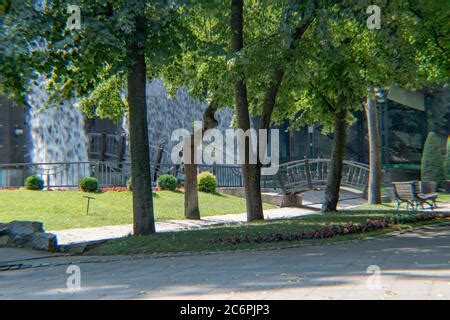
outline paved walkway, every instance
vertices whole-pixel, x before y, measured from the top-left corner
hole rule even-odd
[[[434,226],[404,234],[356,242],[316,246],[309,246],[278,250],[246,251],[227,253],[164,257],[160,258],[139,256],[129,257],[63,257],[36,259],[24,262],[33,266],[49,264],[43,267],[0,272],[0,299],[233,299],[450,299],[450,226]],[[80,291],[71,291],[65,286],[69,276],[66,272],[70,262],[80,266],[81,286]],[[379,277],[368,271],[377,269],[381,270]],[[0,249],[1,256],[5,249]]]
[[[367,200],[362,198],[362,192],[357,190],[345,187],[341,187],[339,196],[338,209],[347,209],[359,205],[367,204]],[[320,209],[324,200],[324,189],[318,189],[302,192],[301,194],[303,201],[303,205],[316,209]]]
[[[89,228],[69,229],[54,231],[48,231],[57,235],[58,243],[62,245],[66,244],[91,241],[123,237],[132,234],[132,225],[119,225],[115,226],[109,226]],[[200,220],[171,220],[160,222],[156,222],[156,232],[168,232],[197,229],[227,224],[236,224],[246,222],[246,213],[234,214],[220,215],[205,217]],[[282,208],[276,209],[265,210],[264,215],[267,220],[290,218],[314,214],[310,209],[296,208]]]

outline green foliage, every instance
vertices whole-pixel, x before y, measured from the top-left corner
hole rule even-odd
[[[126,84],[126,78],[130,65],[130,44],[135,40],[137,17],[144,23],[147,34],[146,39],[142,39],[148,66],[148,78],[154,77],[162,66],[172,60],[186,43],[189,34],[183,26],[183,11],[189,2],[155,1],[125,1],[81,0],[75,3],[81,7],[81,30],[71,30],[67,29],[67,21],[70,15],[67,11],[67,1],[40,1],[24,0],[22,1],[8,1],[8,7],[0,22],[0,91],[23,103],[28,92],[30,79],[47,78],[47,88],[50,94],[48,105],[54,105],[58,102],[75,96],[81,98],[80,107],[90,116],[94,115],[114,119],[120,118],[126,110],[126,105],[120,96]]]
[[[97,179],[93,177],[84,177],[79,180],[79,187],[82,191],[87,192],[94,192],[98,191],[99,187],[99,184]]]
[[[446,179],[449,180],[450,180],[450,135],[447,140],[446,150],[445,165],[445,171]]]
[[[131,191],[132,191],[132,177],[130,177],[127,181],[126,183],[127,187],[128,190]]]
[[[438,183],[438,185],[445,179],[444,166],[443,158],[441,152],[441,144],[439,139],[434,132],[430,132],[427,137],[423,150],[422,158],[421,171],[421,176],[423,181],[434,181]]]
[[[448,78],[448,60],[445,49],[450,41],[446,41],[446,2],[441,0],[434,2],[420,0],[409,2],[390,1],[382,5],[382,28],[378,30],[369,30],[366,25],[368,1],[269,1],[247,0],[244,7],[244,24],[245,46],[237,55],[229,49],[230,6],[228,2],[218,1],[193,3],[186,13],[184,22],[196,45],[183,47],[182,53],[162,69],[162,74],[171,91],[184,84],[194,96],[215,101],[219,107],[234,105],[233,83],[237,75],[243,71],[246,80],[249,108],[253,115],[261,115],[267,89],[274,79],[275,71],[282,67],[285,71],[272,116],[272,122],[281,123],[289,120],[293,128],[318,122],[329,131],[335,113],[339,108],[349,111],[348,121],[353,122],[352,111],[361,109],[361,101],[367,94],[368,86],[388,87],[393,81],[406,88],[421,87],[424,83],[437,84]],[[293,45],[293,36],[300,24],[311,18],[313,22],[299,42]]]
[[[124,77],[115,75],[109,78],[104,76],[103,81],[98,84],[89,95],[80,100],[79,107],[88,117],[92,118],[96,116],[102,118],[109,118],[115,120],[120,120],[126,112],[128,106],[127,102],[122,99],[119,92],[123,91],[125,82]]]
[[[28,190],[42,190],[44,187],[44,182],[42,178],[38,176],[30,176],[26,178],[25,183],[25,188]]]
[[[211,173],[206,171],[201,173],[197,176],[198,188],[199,191],[209,193],[216,193],[217,184],[217,180],[215,176]]]
[[[164,190],[168,190],[172,191],[176,190],[176,189],[178,182],[177,178],[175,176],[168,174],[164,174],[160,176],[159,176],[157,180],[157,182],[159,189]]]
[[[408,224],[412,223],[428,221],[436,219],[438,219],[442,216],[439,213],[431,212],[427,213],[411,214],[401,214],[387,215],[384,220],[391,224]]]

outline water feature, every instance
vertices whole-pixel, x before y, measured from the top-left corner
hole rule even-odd
[[[42,176],[47,185],[57,186],[64,185],[76,186],[79,178],[90,175],[88,151],[89,146],[84,117],[81,111],[74,106],[75,100],[65,101],[59,107],[44,108],[49,97],[45,87],[44,78],[31,84],[31,91],[27,98],[27,102],[30,107],[28,119],[31,133],[32,147],[29,157],[32,163],[58,163],[58,165],[37,165],[34,173]],[[159,146],[164,142],[164,149],[161,162],[167,164],[171,163],[170,154],[173,145],[178,142],[170,142],[171,135],[173,131],[180,128],[191,129],[193,121],[202,119],[203,113],[207,106],[206,102],[201,102],[189,96],[188,92],[185,88],[179,89],[173,97],[169,97],[162,81],[157,79],[147,84],[147,96],[149,143],[151,156],[150,161],[154,163]],[[232,115],[232,110],[223,110],[216,114],[220,129],[225,129],[230,126]],[[128,120],[125,116],[121,126],[128,138]],[[129,148],[127,147],[125,161],[129,161]],[[73,164],[71,163],[86,163],[85,165]],[[129,173],[129,168],[122,168]],[[126,143],[129,145],[129,138]]]
[[[193,121],[202,121],[204,111],[207,107],[207,103],[199,101],[191,97],[186,88],[179,88],[172,97],[168,97],[166,89],[162,81],[157,78],[146,85],[148,130],[150,150],[150,161],[153,164],[157,155],[157,151],[162,142],[164,145],[164,150],[162,156],[161,163],[167,164],[171,164],[170,153],[173,146],[178,143],[170,141],[171,135],[174,130],[182,128],[192,130]],[[217,129],[222,130],[229,128],[231,123],[233,112],[229,109],[226,109],[216,112],[216,118],[219,122]],[[128,120],[125,116],[122,126],[128,137]]]
[[[72,185],[76,186],[80,178],[89,175],[89,169],[88,165],[73,164],[73,163],[88,162],[88,139],[85,129],[85,123],[83,114],[78,108],[74,107],[75,100],[65,101],[58,106],[45,108],[46,103],[49,97],[48,93],[45,87],[45,79],[41,79],[32,82],[30,86],[30,92],[26,99],[29,106],[28,122],[31,134],[32,146],[29,156],[32,163],[50,163],[54,165],[44,165],[34,166],[35,173],[41,176],[48,185],[58,186],[59,185]]]

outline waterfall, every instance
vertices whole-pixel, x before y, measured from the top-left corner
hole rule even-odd
[[[88,154],[89,144],[83,114],[75,105],[75,100],[64,101],[59,107],[44,108],[49,97],[46,87],[46,81],[42,78],[31,83],[30,90],[27,100],[29,107],[28,121],[30,128],[32,144],[32,148],[29,156],[32,163],[46,163],[46,165],[34,166],[34,174],[40,175],[48,185],[57,186],[77,185],[79,179],[89,175]],[[170,141],[172,132],[177,129],[183,128],[191,130],[193,121],[201,121],[207,104],[194,99],[189,96],[187,89],[178,89],[174,97],[169,97],[162,81],[157,79],[147,84],[147,90],[146,94],[150,152],[152,165],[154,163],[160,143],[165,143],[161,164],[171,164],[170,153],[172,148],[177,142]],[[233,112],[228,109],[215,113],[219,123],[218,129],[224,129],[229,128]],[[125,116],[122,123],[122,128],[128,138],[128,120]],[[127,148],[124,160],[129,161],[129,148]],[[59,163],[56,165],[48,165],[48,163]],[[129,144],[129,139],[127,139],[127,147]]]
[[[41,176],[48,185],[56,186],[61,185],[77,185],[80,178],[89,175],[89,166],[86,164],[69,164],[71,163],[88,162],[88,138],[84,128],[85,124],[82,112],[74,106],[76,100],[65,101],[58,106],[46,108],[44,107],[49,97],[45,87],[46,83],[45,79],[41,78],[32,82],[30,86],[30,92],[26,98],[27,103],[29,107],[28,122],[30,128],[32,144],[32,148],[29,156],[32,163],[62,163],[58,165],[41,165],[35,168],[36,172],[33,173]]]
[[[173,97],[168,97],[166,89],[161,79],[156,79],[146,84],[146,91],[147,114],[148,124],[148,129],[150,152],[150,158],[151,164],[153,164],[160,144],[164,142],[164,150],[162,156],[161,163],[166,164],[171,164],[170,153],[174,145],[178,143],[170,141],[173,130],[182,128],[192,130],[193,121],[202,121],[204,111],[207,107],[207,103],[199,101],[191,97],[186,88],[182,88],[178,89]],[[217,129],[222,130],[229,128],[230,126],[233,113],[229,108],[216,112],[216,118],[219,123]],[[122,127],[128,138],[128,118],[124,116]],[[127,146],[129,143],[129,139],[127,139]],[[127,156],[129,155],[127,150]]]

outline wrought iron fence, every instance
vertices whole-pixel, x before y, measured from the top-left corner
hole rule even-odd
[[[103,161],[92,161],[88,162],[46,163],[24,163],[0,164],[0,188],[18,188],[24,186],[25,178],[31,175],[35,175],[40,176],[44,181],[45,188],[77,188],[79,179],[86,176],[91,176],[97,178],[101,187],[126,186],[127,181],[131,175],[131,165],[127,162]],[[216,175],[219,187],[238,187],[243,186],[241,168],[237,166],[227,165],[198,165],[199,172],[205,171],[209,171]],[[183,166],[171,164],[160,164],[156,166],[151,166],[152,180],[154,184],[159,176],[166,173],[174,175],[180,180],[184,181],[184,170]]]

